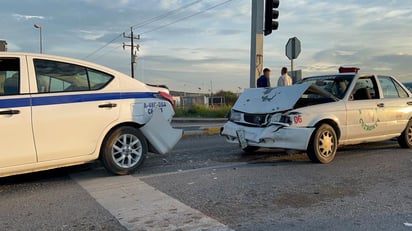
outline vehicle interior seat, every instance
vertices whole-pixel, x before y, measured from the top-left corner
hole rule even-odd
[[[19,94],[19,74],[15,73],[11,78],[6,78],[4,82],[4,95],[14,95]]]
[[[0,73],[0,95],[4,95],[4,87],[5,75]]]
[[[371,99],[371,96],[367,88],[361,88],[357,90],[353,96],[354,96],[354,100],[362,100]]]

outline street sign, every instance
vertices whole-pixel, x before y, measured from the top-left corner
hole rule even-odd
[[[294,37],[289,39],[286,45],[285,52],[286,52],[286,56],[291,60],[296,59],[299,55],[301,51],[301,45],[300,40],[296,37]]]

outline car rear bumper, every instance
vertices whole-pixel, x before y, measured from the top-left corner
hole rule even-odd
[[[237,131],[242,130],[244,131],[244,136],[248,146],[264,147],[269,148],[278,148],[300,150],[306,150],[311,136],[315,128],[308,128],[286,127],[278,125],[273,125],[266,127],[249,127],[237,124],[229,121],[222,127],[221,135],[226,137],[227,141],[231,143],[239,143],[239,139],[237,135]]]
[[[147,122],[144,126],[140,128],[142,132],[146,138],[155,150],[155,152],[161,154],[165,154],[172,150],[172,149],[177,143],[181,138],[183,134],[183,130],[177,129],[172,128],[170,122],[165,119],[160,111],[155,110],[152,117],[149,122]]]

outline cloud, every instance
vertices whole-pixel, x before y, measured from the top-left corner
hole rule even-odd
[[[80,30],[76,31],[72,31],[76,34],[82,39],[87,40],[95,41],[99,39],[104,37],[104,36],[109,33],[106,31],[93,31],[83,30]]]
[[[407,55],[403,54],[386,54],[382,55],[376,56],[370,59],[370,65],[376,69],[380,70],[382,74],[394,75],[400,78],[400,79],[407,80],[411,81],[412,77],[411,72],[412,74],[412,55],[410,54]]]
[[[131,4],[129,0],[116,0],[115,5],[112,0],[82,0],[88,4],[100,7],[107,8],[121,8],[129,5],[130,4]]]
[[[396,18],[403,18],[405,16],[410,16],[411,14],[411,10],[401,9],[397,10],[392,10],[386,13],[384,16],[385,19]]]
[[[408,73],[412,73],[412,54],[408,54],[388,53],[374,49],[369,49],[367,48],[361,49],[354,47],[337,47],[330,49],[326,49],[315,53],[312,57],[316,62],[310,66],[303,66],[304,71],[309,73],[318,74],[327,72],[334,73],[340,65],[355,66],[359,67],[363,73],[390,75],[397,77],[401,80],[410,80],[412,76]]]
[[[366,53],[365,50],[357,50],[356,48],[352,47],[336,47],[334,48],[322,50],[313,54],[313,59],[317,61],[323,62],[336,63],[344,64],[349,62],[356,63],[360,62],[363,58],[365,56],[361,54],[366,54],[370,55],[370,53]]]
[[[245,87],[249,84],[250,26],[251,0],[234,0],[210,10],[204,10],[227,0],[122,0],[114,2],[110,0],[84,0],[66,1],[44,0],[39,3],[31,0],[3,0],[0,10],[0,28],[2,28],[2,37],[8,41],[10,51],[38,52],[38,31],[34,29],[30,20],[39,20],[43,28],[44,49],[46,53],[79,58],[83,58],[111,41],[123,32],[129,33],[130,26],[149,21],[158,16],[165,15],[155,22],[134,29],[135,35],[147,31],[154,31],[142,35],[140,40],[136,41],[141,47],[136,71],[148,80],[163,81],[178,90],[182,88],[180,83],[185,81],[208,84],[209,80],[223,89],[235,89],[239,86]],[[305,76],[336,72],[340,65],[360,65],[361,71],[388,74],[408,78],[411,71],[412,40],[410,38],[410,26],[412,22],[412,10],[408,1],[392,0],[347,0],[343,1],[323,0],[297,0],[280,2],[279,30],[264,38],[264,65],[272,69],[274,73],[280,72],[281,66],[288,66],[290,62],[285,56],[284,48],[288,38],[295,36],[302,41],[302,52],[298,59],[294,61],[295,69],[302,69]],[[120,36],[114,42],[100,50],[88,59],[121,71],[126,73],[130,72],[130,50],[121,48],[123,42],[127,43],[131,41]],[[152,30],[193,14],[194,16],[162,28],[158,30]]]
[[[11,15],[18,20],[24,20],[28,21],[27,20],[36,19],[40,19],[42,20],[46,18],[43,16],[27,15],[15,14]]]
[[[180,0],[161,0],[160,2],[160,6],[162,9],[169,10],[175,7],[176,6],[182,5],[182,1]]]
[[[336,73],[338,69],[339,65],[335,64],[336,63],[321,62],[317,62],[317,63],[309,65],[308,66],[302,65],[301,68],[305,74],[305,76],[315,75],[324,74]]]

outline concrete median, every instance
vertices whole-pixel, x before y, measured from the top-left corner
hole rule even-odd
[[[212,135],[216,135],[220,134],[220,129],[227,120],[226,118],[174,118],[172,122],[172,127],[177,128],[183,129],[184,132],[183,137],[199,136]]]

